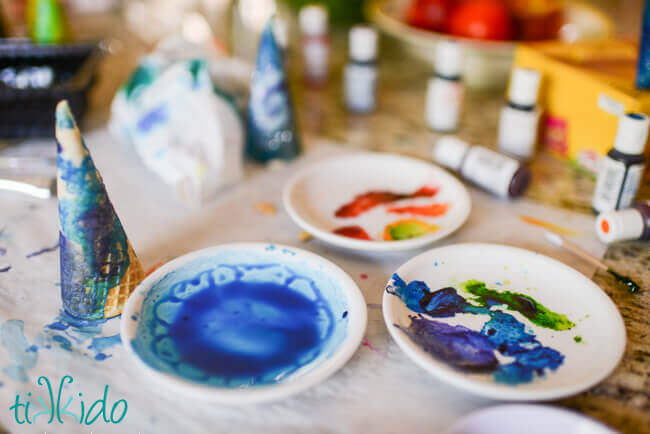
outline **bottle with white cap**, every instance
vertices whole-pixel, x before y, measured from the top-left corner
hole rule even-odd
[[[367,113],[375,109],[376,103],[376,98],[378,35],[376,30],[366,25],[356,25],[349,32],[349,60],[344,69],[343,85],[345,106],[351,111],[358,113]]]
[[[650,201],[636,203],[632,208],[618,211],[612,211],[600,214],[596,221],[596,232],[599,239],[605,243],[609,243],[626,240],[635,240],[650,241]]]
[[[518,161],[514,159],[481,146],[471,146],[455,136],[445,136],[436,141],[433,148],[432,157],[435,162],[459,173],[463,178],[484,189],[500,197],[507,198],[515,198],[521,196],[526,190],[532,178],[530,170]]]
[[[330,45],[328,31],[328,11],[325,6],[317,4],[311,4],[303,7],[299,13],[299,24],[302,35],[302,50],[304,71],[306,82],[313,84],[321,84],[327,81],[329,69],[329,59]]]
[[[627,208],[631,206],[637,193],[645,167],[644,149],[648,138],[649,119],[646,115],[638,113],[628,113],[620,116],[614,146],[600,162],[597,181],[592,201],[592,207],[596,213],[600,213]]]
[[[499,122],[497,143],[501,151],[524,160],[530,159],[533,155],[535,150],[540,112],[537,106],[538,92],[541,79],[541,74],[537,70],[522,68],[514,68],[512,72],[508,94],[508,104],[502,108]]]
[[[435,45],[435,75],[428,82],[426,101],[426,111],[425,115],[427,124],[434,130],[442,132],[449,132],[457,129],[462,105],[464,90],[461,78],[462,56],[462,48],[459,43],[449,40],[442,40]]]

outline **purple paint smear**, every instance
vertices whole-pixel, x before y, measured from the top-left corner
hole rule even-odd
[[[30,258],[41,255],[42,254],[54,251],[58,249],[59,247],[59,242],[57,242],[54,246],[50,247],[46,247],[39,250],[26,255],[26,258]]]
[[[0,268],[0,272],[8,272],[12,268],[10,265],[2,268]]]

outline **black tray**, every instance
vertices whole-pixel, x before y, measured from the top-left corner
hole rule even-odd
[[[36,45],[25,39],[7,38],[0,38],[0,70],[9,67],[23,68],[33,66],[50,66],[54,73],[54,80],[52,85],[46,88],[33,88],[17,89],[0,82],[0,138],[9,139],[17,139],[39,137],[51,137],[54,132],[54,108],[61,99],[67,99],[76,118],[81,120],[87,108],[87,94],[95,80],[96,67],[103,51],[98,41],[56,45]]]

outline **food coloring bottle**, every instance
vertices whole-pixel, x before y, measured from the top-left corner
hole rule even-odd
[[[324,6],[314,4],[303,7],[299,13],[299,24],[302,35],[302,49],[304,73],[307,82],[313,84],[321,84],[327,81],[329,66],[329,57],[330,45],[328,31],[328,11]]]
[[[452,136],[446,136],[441,138],[435,143],[432,154],[433,160],[437,163],[457,172],[465,179],[487,191],[504,198],[515,198],[521,196],[526,190],[531,180],[532,176],[529,168],[523,165],[517,160],[480,146],[472,146],[456,137]]]
[[[644,169],[645,159],[643,154],[648,135],[649,120],[646,115],[638,113],[628,113],[620,117],[614,146],[600,162],[597,180],[592,202],[592,206],[596,214],[630,207],[633,202],[640,184]]]
[[[513,68],[508,94],[508,104],[502,108],[499,121],[497,142],[500,151],[524,160],[530,159],[533,155],[535,150],[540,112],[537,106],[538,93],[541,77],[537,70],[523,68]]]
[[[631,208],[618,211],[612,211],[600,214],[596,221],[596,233],[599,239],[605,243],[609,243],[626,240],[635,240],[650,241],[650,200],[638,203]]]
[[[349,32],[349,60],[344,69],[344,99],[346,107],[352,112],[361,113],[367,113],[373,111],[376,105],[377,60],[377,53],[378,33],[372,28],[365,25],[356,25]]]
[[[456,130],[458,126],[464,91],[461,79],[462,55],[462,49],[459,43],[447,40],[442,40],[435,45],[435,75],[428,82],[426,101],[426,121],[431,129],[441,132],[448,132]]]

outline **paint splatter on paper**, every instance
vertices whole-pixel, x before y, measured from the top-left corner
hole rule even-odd
[[[333,233],[342,236],[361,240],[372,241],[372,239],[368,233],[361,227],[357,225],[352,226],[346,226],[337,228],[333,230]]]
[[[460,286],[474,297],[464,298],[454,287],[447,287],[432,292],[424,281],[405,282],[399,275],[395,274],[385,291],[400,298],[410,310],[419,314],[410,316],[411,323],[407,327],[395,325],[404,332],[419,346],[434,357],[460,370],[471,372],[489,372],[497,382],[514,385],[529,382],[557,369],[564,362],[564,355],[558,351],[541,343],[525,324],[510,314],[497,308],[503,305],[508,310],[516,311],[537,325],[559,331],[571,329],[575,326],[566,316],[552,311],[529,296],[508,291],[500,292],[487,288],[483,282],[472,280]],[[460,325],[454,326],[425,317],[423,313],[434,318],[452,317],[461,314],[484,315],[489,318],[479,332]],[[507,362],[500,362],[495,353],[512,359]]]
[[[49,247],[45,247],[36,251],[33,252],[26,255],[26,258],[31,258],[42,255],[42,254],[51,252],[55,251],[59,249],[60,243],[58,242],[54,245]]]
[[[2,267],[0,269],[0,273],[5,272],[6,272],[10,271],[12,267],[9,264],[8,266]]]
[[[24,324],[23,320],[11,319],[3,323],[0,327],[0,341],[11,362],[1,370],[9,377],[16,382],[28,382],[28,371],[35,366],[38,359],[38,353],[37,348],[29,343],[24,334]]]
[[[419,237],[436,232],[440,229],[440,226],[415,219],[406,219],[397,221],[386,226],[383,237],[385,241],[391,241],[404,240]]]
[[[409,199],[421,197],[432,197],[438,192],[438,188],[423,186],[415,192],[408,194],[389,192],[391,191],[370,191],[356,196],[352,201],[345,204],[335,211],[335,216],[339,218],[347,218],[356,217],[373,208],[379,205],[390,203],[404,199]]]

